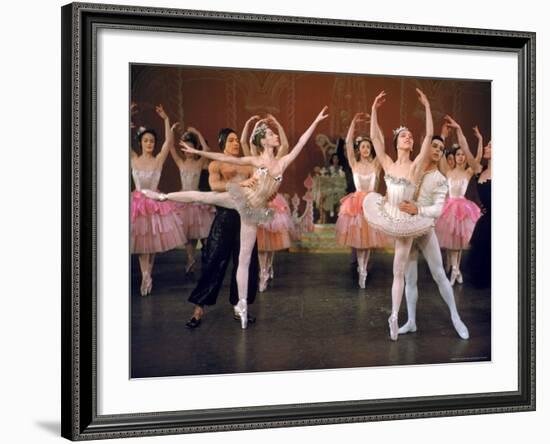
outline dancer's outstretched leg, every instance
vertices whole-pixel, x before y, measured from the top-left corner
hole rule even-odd
[[[239,296],[239,301],[235,307],[235,310],[239,315],[241,319],[241,326],[243,329],[247,328],[247,322],[248,318],[247,307],[248,282],[249,278],[248,273],[252,253],[256,241],[257,225],[255,224],[248,223],[241,219],[240,242],[239,259],[236,276]]]
[[[396,238],[395,243],[395,248],[393,268],[392,301],[392,310],[390,318],[388,320],[390,332],[390,338],[394,341],[398,339],[398,314],[403,295],[404,285],[404,280],[405,268],[407,263],[413,240],[413,238]]]
[[[432,230],[423,238],[423,242],[419,245],[428,265],[433,278],[437,285],[441,296],[449,308],[451,319],[454,327],[458,335],[463,339],[469,339],[469,334],[468,329],[461,319],[458,313],[455,301],[453,290],[451,285],[445,274],[444,270],[438,241],[434,231]]]

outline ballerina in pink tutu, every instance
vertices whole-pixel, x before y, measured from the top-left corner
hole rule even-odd
[[[140,191],[144,189],[157,189],[163,166],[174,140],[169,118],[161,104],[155,108],[157,113],[164,121],[165,131],[165,141],[159,153],[154,155],[157,136],[154,130],[144,128],[137,132],[138,146],[136,151],[130,149],[132,175],[136,189],[131,196],[131,227],[130,250],[132,254],[138,254],[142,279],[140,290],[142,296],[150,294],[152,289],[152,270],[156,253],[167,251],[184,244],[186,240],[181,219],[177,214],[175,204],[170,202],[158,202],[143,195]]]
[[[269,222],[259,224],[257,234],[259,265],[260,263],[259,288],[260,292],[266,291],[268,280],[274,278],[273,263],[275,252],[290,248],[293,235],[295,231],[290,208],[286,199],[278,192],[273,199],[268,203],[268,207],[273,211],[273,219]],[[276,136],[280,142],[275,157],[279,159],[286,155],[289,149],[289,143],[282,125],[271,114],[267,114],[267,118],[263,119],[256,115],[250,118],[246,123],[241,136],[241,146],[245,156],[256,155],[258,148],[256,144],[260,143],[266,132],[269,128],[268,123],[272,123],[276,128],[277,132]],[[256,119],[256,123],[252,132],[255,137],[248,137],[250,126]]]
[[[268,128],[258,146],[260,152],[254,156],[237,157],[229,156],[219,153],[206,152],[194,149],[180,141],[183,150],[192,154],[197,154],[211,159],[238,165],[250,165],[256,168],[254,175],[249,179],[240,183],[227,183],[227,192],[212,192],[186,191],[164,194],[148,190],[141,190],[145,195],[151,198],[162,201],[167,199],[182,202],[200,202],[238,210],[241,220],[241,229],[239,259],[237,270],[237,282],[239,301],[235,307],[235,311],[240,317],[242,329],[246,329],[248,322],[247,294],[248,290],[248,271],[253,249],[256,242],[257,226],[261,223],[269,222],[273,216],[273,212],[268,206],[268,202],[281,186],[284,172],[300,153],[319,123],[328,117],[326,113],[327,107],[324,107],[309,127],[301,137],[292,151],[278,160],[275,156],[275,148],[279,146],[278,137]]]
[[[461,254],[464,249],[468,248],[470,240],[476,224],[481,215],[480,208],[473,202],[464,197],[470,180],[474,174],[473,169],[467,164],[465,150],[469,150],[468,143],[459,124],[449,116],[445,116],[447,126],[456,130],[459,147],[455,152],[455,167],[451,169],[445,161],[440,162],[440,170],[446,175],[449,187],[449,197],[446,201],[441,215],[437,221],[435,229],[441,247],[450,251],[451,276],[449,281],[453,286],[455,281],[461,284],[463,279],[460,269]],[[479,142],[475,160],[479,163],[483,150],[483,140],[478,128],[474,126],[474,133]]]
[[[195,253],[196,246],[199,239],[206,239],[215,215],[215,207],[199,203],[189,203],[177,202],[176,207],[183,224],[184,233],[187,239],[186,248],[187,258],[186,273],[190,273],[196,264]],[[178,149],[172,144],[170,148],[171,155],[179,170],[181,182],[181,191],[199,190],[199,182],[202,170],[208,168],[208,159],[193,154],[185,153]],[[193,127],[189,127],[186,132],[182,134],[180,140],[197,149],[200,147],[205,151],[211,151],[208,145],[200,132]]]
[[[357,113],[352,120],[346,138],[346,154],[353,175],[353,179],[356,191],[342,198],[336,225],[336,239],[339,244],[348,246],[356,249],[358,280],[359,287],[364,289],[367,276],[367,268],[371,249],[383,247],[389,243],[389,239],[381,232],[369,226],[367,221],[363,214],[363,200],[367,194],[377,189],[381,170],[380,164],[376,158],[376,154],[371,139],[367,137],[359,137],[354,141],[354,134],[357,122],[367,120],[369,116],[364,113]]]

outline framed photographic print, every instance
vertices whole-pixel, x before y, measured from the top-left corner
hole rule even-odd
[[[75,3],[62,7],[62,157],[63,161],[62,436],[77,440],[534,410],[535,406],[535,66],[533,33],[89,4]]]

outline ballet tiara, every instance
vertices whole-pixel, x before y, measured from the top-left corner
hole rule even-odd
[[[404,126],[401,126],[396,129],[393,130],[393,134],[395,138],[400,132],[405,130],[408,131],[410,130],[408,128]]]
[[[268,126],[266,123],[262,122],[261,124],[256,127],[253,133],[252,137],[255,138],[256,138],[257,135],[265,133],[269,127]]]

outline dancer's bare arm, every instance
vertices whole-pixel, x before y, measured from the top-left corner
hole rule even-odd
[[[320,122],[328,117],[328,114],[326,114],[328,108],[329,107],[325,106],[318,115],[307,130],[303,133],[298,142],[291,151],[290,153],[284,156],[280,160],[282,165],[282,171],[284,172],[288,166],[293,162],[306,144],[309,139],[313,133],[319,122]]]
[[[386,154],[384,138],[378,122],[378,110],[386,100],[386,94],[384,90],[376,96],[371,109],[370,133],[374,148],[376,153],[376,157],[386,173],[393,164],[393,160]]]

